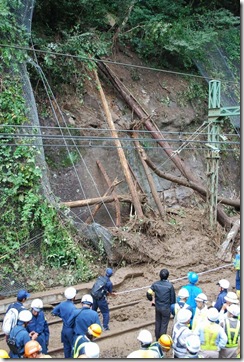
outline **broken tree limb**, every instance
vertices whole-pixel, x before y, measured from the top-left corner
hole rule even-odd
[[[224,242],[221,244],[220,249],[217,254],[217,256],[221,259],[223,259],[227,249],[232,239],[233,240],[234,240],[239,230],[240,226],[240,219],[237,219],[231,229],[227,235],[227,236]]]
[[[101,207],[102,205],[102,203],[99,203],[101,204],[96,205],[93,211],[89,217],[85,220],[85,223],[89,224],[89,223],[93,221],[94,217]],[[117,181],[117,178],[115,178],[115,180],[111,184],[108,189],[103,196],[107,196],[112,193],[115,187],[123,181]]]
[[[152,136],[156,139],[158,143],[163,149],[182,174],[184,176],[190,181],[195,182],[201,185],[201,183],[196,177],[193,173],[184,163],[180,158],[176,152],[174,152],[167,141],[161,133],[157,131],[150,121],[150,117],[148,113],[143,109],[139,103],[133,96],[125,87],[123,84],[107,65],[102,62],[98,62],[98,66],[100,70],[110,81],[110,82],[131,108],[136,115],[143,121],[144,125],[150,132]],[[220,205],[218,205],[217,210],[217,219],[220,224],[225,227],[231,227],[232,223],[231,220],[222,209]]]
[[[112,118],[111,113],[108,106],[107,101],[100,82],[96,69],[93,70],[94,73],[96,82],[98,86],[99,91],[108,123],[109,127],[111,130],[112,137],[114,138],[115,145],[117,146],[117,150],[121,165],[132,197],[132,201],[138,218],[143,219],[144,217],[138,194],[134,186],[133,182],[128,165],[127,159],[126,158],[120,141],[115,127]]]
[[[114,202],[114,197],[111,195],[108,196],[100,197],[82,200],[70,201],[65,202],[61,202],[60,204],[71,208],[80,207],[87,207],[85,206],[92,205],[102,203],[107,203]],[[129,195],[117,195],[118,200],[121,202],[126,202],[131,203],[132,201],[132,197]],[[144,196],[140,195],[139,198],[141,202],[143,202],[145,198]]]
[[[135,145],[142,164],[148,181],[152,194],[153,197],[161,217],[164,218],[165,214],[165,212],[164,210],[157,191],[154,181],[148,166],[144,159],[145,158],[144,151],[138,140],[134,140]],[[135,132],[133,132],[132,137],[134,138],[138,138],[138,134]]]
[[[167,173],[160,171],[157,167],[148,157],[144,152],[144,159],[145,161],[152,170],[160,177],[183,186],[191,188],[199,193],[204,196],[208,195],[206,189],[198,184],[195,183]],[[218,197],[217,199],[219,203],[224,204],[238,208],[240,208],[240,201],[239,199],[233,200],[221,197]]]
[[[113,197],[114,195],[115,203],[116,221],[116,226],[118,226],[119,227],[121,223],[121,218],[120,205],[119,201],[117,197],[117,195],[113,190],[112,195]],[[106,172],[100,161],[96,160],[98,161],[96,161],[99,168],[102,173],[105,180],[108,186],[110,187],[112,184],[109,177]]]

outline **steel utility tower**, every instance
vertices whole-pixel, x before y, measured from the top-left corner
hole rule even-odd
[[[217,214],[217,207],[218,185],[218,171],[220,154],[219,144],[220,124],[223,120],[224,117],[240,115],[240,106],[232,107],[220,107],[220,94],[221,82],[217,80],[213,80],[209,82],[209,91],[208,114],[208,143],[206,144],[209,148],[207,155],[207,203],[209,210],[209,218],[211,228],[216,228]]]

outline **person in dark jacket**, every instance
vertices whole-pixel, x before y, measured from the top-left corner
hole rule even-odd
[[[170,311],[170,306],[176,302],[176,297],[174,288],[171,282],[167,280],[169,276],[169,271],[166,269],[162,269],[159,274],[160,280],[153,283],[148,290],[146,294],[148,300],[153,302],[152,305],[155,305],[155,336],[157,341],[163,333],[166,335],[171,312]]]
[[[41,346],[42,348],[42,353],[46,354],[47,352],[49,341],[49,336],[50,334],[48,324],[45,317],[43,310],[43,304],[42,300],[37,298],[32,301],[31,305],[32,319],[28,324],[26,328],[30,335],[32,339],[32,340],[36,340]]]
[[[77,293],[75,288],[73,287],[68,287],[67,289],[66,287],[64,294],[66,298],[66,300],[57,305],[53,310],[51,314],[55,316],[57,316],[61,318],[63,322],[63,325],[61,333],[61,342],[63,343],[64,351],[64,357],[67,358],[72,358],[73,333],[73,328],[68,325],[68,321],[72,313],[77,310],[76,306],[74,305],[74,301]]]
[[[213,307],[215,307],[220,313],[220,311],[222,307],[225,302],[225,299],[224,299],[227,294],[228,290],[230,284],[228,280],[224,279],[222,279],[216,284],[219,285],[220,291],[218,295],[215,303]]]
[[[6,312],[7,313],[10,308],[14,308],[18,310],[18,312],[19,312],[26,309],[23,304],[30,296],[30,294],[25,290],[20,290],[17,295],[17,301],[13,303],[10,304],[7,309]]]
[[[10,350],[9,354],[10,358],[14,359],[23,358],[24,352],[24,348],[26,343],[31,340],[31,338],[26,328],[28,324],[32,318],[32,313],[27,310],[23,310],[19,312],[18,320],[16,326],[12,328],[8,340],[15,339],[15,343],[18,350],[18,354],[17,354]]]
[[[108,303],[107,298],[108,295],[116,295],[113,291],[113,285],[110,279],[110,278],[113,274],[113,270],[111,268],[107,268],[105,274],[105,278],[107,278],[107,280],[104,290],[105,288],[105,293],[103,297],[100,300],[93,298],[93,303],[92,310],[97,311],[99,307],[103,317],[103,331],[109,330],[109,324],[110,316]]]

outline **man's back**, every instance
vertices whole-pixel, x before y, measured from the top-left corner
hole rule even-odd
[[[75,320],[75,322],[74,331],[75,335],[85,335],[89,326],[95,323],[101,325],[99,317],[97,312],[89,308],[83,307],[80,312],[77,316]]]
[[[176,300],[174,288],[171,282],[170,282],[166,280],[161,280],[154,282],[150,288],[151,289],[152,289],[155,294],[155,304],[157,308],[170,308],[171,304],[175,303]]]

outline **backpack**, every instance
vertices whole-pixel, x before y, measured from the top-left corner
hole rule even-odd
[[[7,339],[7,344],[13,354],[18,355],[21,359],[20,351],[18,347],[16,345],[16,337],[21,330],[22,330],[24,329],[20,329],[16,334],[15,336],[9,337]]]
[[[6,314],[5,314],[2,325],[2,329],[4,333],[4,334],[9,335],[13,327],[17,324],[18,316],[19,313],[17,309],[15,308],[10,308]]]
[[[104,276],[99,276],[93,286],[90,293],[94,299],[99,300],[103,298],[106,294],[107,292],[105,288],[105,287],[107,283],[107,278]]]

